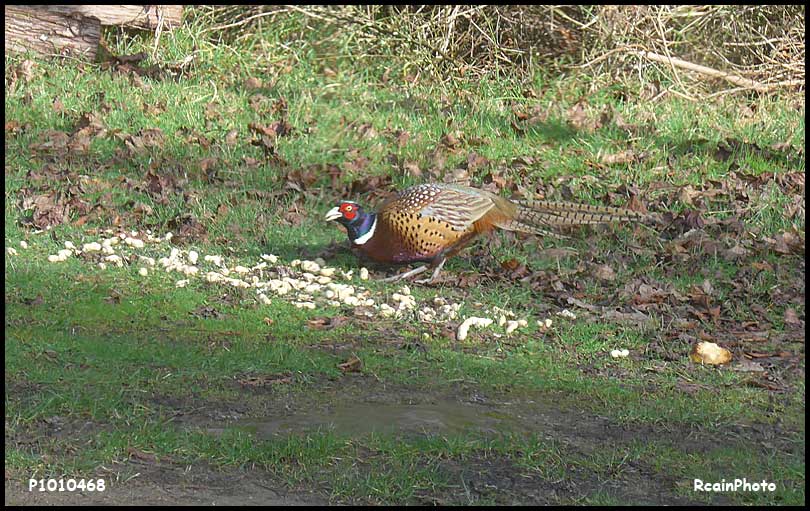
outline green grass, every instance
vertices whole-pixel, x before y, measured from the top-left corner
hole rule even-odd
[[[457,257],[446,265],[450,275],[488,271],[513,258],[544,274],[537,287],[509,278],[484,279],[467,288],[410,286],[419,301],[439,296],[463,302],[461,316],[488,314],[492,307],[510,308],[530,324],[510,337],[477,330],[465,341],[455,341],[439,326],[391,319],[360,323],[353,320],[330,331],[307,328],[308,319],[353,314],[349,308],[299,309],[280,296],[264,307],[251,292],[215,286],[198,279],[183,288],[157,266],[141,278],[138,263],[104,269],[75,257],[55,265],[46,261],[69,240],[77,244],[98,239],[98,229],[169,231],[172,220],[189,213],[205,227],[206,237],[194,236],[181,248],[226,255],[235,264],[254,264],[261,253],[276,253],[285,262],[318,252],[343,235],[321,218],[337,196],[322,166],[337,165],[342,184],[388,174],[397,188],[419,181],[398,168],[404,161],[415,161],[423,172],[438,170],[434,151],[444,133],[461,133],[459,148],[446,155],[445,170],[464,165],[472,150],[490,161],[469,176],[476,185],[493,171],[530,189],[598,204],[622,185],[638,187],[644,201],[661,214],[698,208],[709,218],[726,219],[738,204],[733,192],[718,194],[695,206],[682,203],[677,188],[716,182],[740,184],[739,175],[804,173],[804,111],[789,97],[730,97],[696,104],[669,95],[653,103],[635,98],[642,83],[595,88],[587,76],[480,81],[451,88],[430,83],[382,82],[380,70],[353,66],[311,47],[295,52],[281,45],[296,27],[282,25],[229,46],[201,40],[197,20],[163,37],[154,62],[162,65],[198,51],[191,72],[176,79],[133,78],[98,67],[23,56],[6,57],[6,75],[26,59],[36,63],[32,76],[5,92],[6,119],[24,127],[7,133],[5,243],[19,254],[6,256],[6,470],[14,478],[93,474],[114,465],[119,484],[133,475],[132,448],[176,466],[205,462],[213,470],[262,470],[294,491],[310,487],[335,503],[678,503],[803,504],[804,492],[804,345],[783,321],[788,307],[804,318],[803,293],[791,295],[805,270],[799,256],[757,251],[737,261],[690,246],[685,261],[670,256],[665,235],[629,227],[572,231],[567,239],[519,240],[501,233],[468,251],[485,258]],[[549,415],[559,421],[557,431],[522,428],[492,436],[474,431],[439,435],[349,434],[324,429],[264,439],[229,422],[227,414],[258,418],[373,400],[423,403],[442,395],[466,402],[474,395],[499,403],[514,402],[540,426]],[[668,286],[685,296],[709,279],[724,316],[719,324],[698,318],[688,334],[723,336],[751,320],[773,333],[766,344],[735,346],[735,361],[746,351],[790,352],[797,365],[775,365],[770,371],[787,383],[782,393],[746,384],[752,375],[732,369],[697,366],[688,360],[690,344],[670,322],[687,307],[673,299],[643,324],[605,320],[561,301],[552,280],[585,302],[629,310],[622,289],[640,281]],[[795,198],[774,180],[749,190],[739,217],[758,239],[804,228],[804,216],[785,214]],[[53,190],[75,193],[102,212],[82,226],[71,221],[41,233],[23,223],[22,198]],[[99,112],[108,135],[92,139],[87,153],[51,154],[31,148],[50,130],[72,131],[80,115]],[[772,479],[780,487],[774,494],[694,494],[689,486],[694,476],[710,481],[739,477]],[[293,135],[277,139],[275,159],[250,142],[249,123],[269,124],[279,118],[270,109],[279,98],[286,101]],[[592,120],[609,106],[629,124],[648,127],[633,135],[609,122],[589,130],[570,127],[567,112],[583,96]],[[261,195],[281,189],[290,173],[310,168],[320,173],[307,194]],[[145,191],[142,178],[151,169],[176,181],[183,190],[159,200]],[[125,138],[158,127],[165,141],[140,153],[127,152]],[[150,40],[110,33],[107,39],[115,55],[151,49]],[[255,390],[238,383],[247,376],[293,374],[293,384]],[[547,119],[519,132],[512,127],[513,110],[549,112]],[[626,149],[645,156],[637,163],[605,165],[599,159]],[[338,367],[353,353],[364,362],[360,375],[344,375]],[[595,264],[610,264],[617,278],[603,282],[589,273]],[[327,263],[346,270],[360,267],[352,255],[340,253]],[[744,142],[727,159],[712,156],[726,139]],[[560,259],[536,255],[543,248],[569,248],[577,253]],[[216,179],[208,183],[199,160],[216,157]],[[366,287],[388,297],[400,287],[369,280]],[[775,156],[757,149],[788,142],[793,149]],[[601,436],[587,428],[601,420],[615,427]],[[248,77],[261,77],[268,85],[259,90],[245,89]],[[61,178],[35,179],[47,169],[65,171]],[[170,249],[149,246],[142,253],[159,258]],[[750,427],[759,432],[748,438],[727,431]],[[610,358],[615,348],[630,349],[629,359]],[[151,206],[151,214],[133,215],[137,202]],[[571,321],[554,314],[566,307],[579,316]],[[547,317],[555,322],[547,332],[534,325]],[[720,239],[748,239],[720,228]],[[752,271],[752,264],[765,262],[773,269]],[[230,130],[238,132],[235,144],[225,143]],[[410,134],[404,145],[396,142],[400,131]],[[528,488],[546,488],[541,499]],[[72,435],[83,424],[91,433]]]

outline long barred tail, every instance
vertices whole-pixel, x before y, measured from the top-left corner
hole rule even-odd
[[[556,226],[594,224],[612,222],[640,222],[645,220],[647,215],[624,208],[564,202],[546,201],[513,201],[517,206],[517,211],[513,220],[507,224],[500,227],[510,230],[548,234],[543,228]]]

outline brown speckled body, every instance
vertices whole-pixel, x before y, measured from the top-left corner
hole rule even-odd
[[[548,201],[514,202],[486,191],[464,186],[449,184],[421,184],[406,189],[382,204],[376,213],[375,229],[364,243],[354,243],[354,247],[375,261],[386,263],[428,262],[437,265],[460,250],[476,236],[498,228],[515,231],[543,234],[542,227],[562,225],[588,224],[621,220],[638,220],[644,216],[636,212],[620,208]]]

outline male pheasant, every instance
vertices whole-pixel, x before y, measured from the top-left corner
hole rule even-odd
[[[371,259],[383,263],[404,263],[427,262],[434,268],[432,278],[417,282],[431,282],[437,277],[446,259],[454,255],[475,237],[498,228],[511,231],[544,234],[543,227],[567,225],[592,224],[614,221],[638,221],[644,218],[643,214],[623,208],[548,201],[513,201],[483,190],[452,184],[420,184],[403,190],[380,206],[377,212],[366,212],[357,202],[341,201],[326,214],[326,221],[337,221],[346,227],[348,236],[354,247]],[[426,270],[428,266],[424,265],[405,273],[385,280],[397,280],[410,277]]]

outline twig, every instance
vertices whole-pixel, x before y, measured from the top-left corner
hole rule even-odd
[[[692,63],[673,57],[667,57],[648,51],[640,51],[639,55],[653,61],[692,71],[709,76],[724,79],[737,86],[760,91],[768,90],[765,86],[757,81],[704,66]]]

